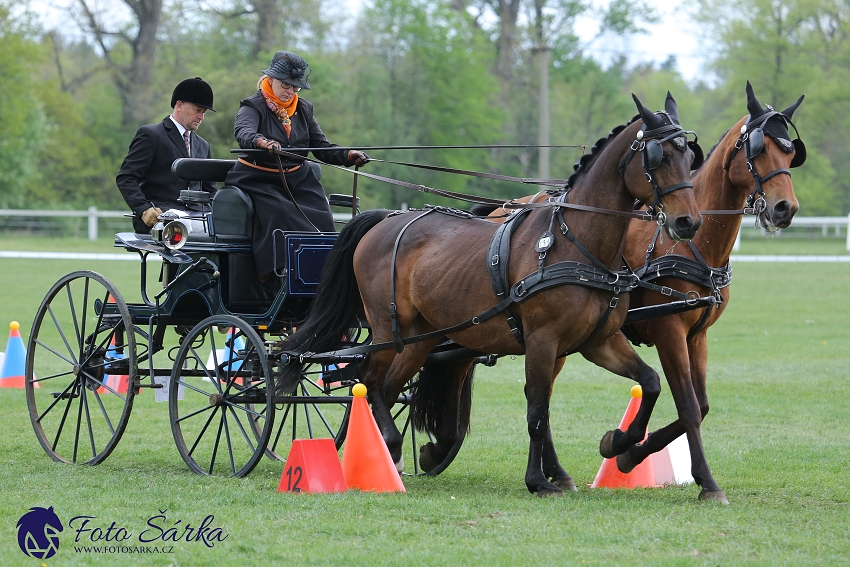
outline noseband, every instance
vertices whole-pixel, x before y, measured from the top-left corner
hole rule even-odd
[[[780,174],[791,175],[789,168],[781,168],[774,170],[763,176],[759,174],[754,163],[754,158],[764,151],[764,127],[769,119],[778,115],[787,123],[794,127],[797,138],[791,142],[797,151],[789,167],[798,167],[805,162],[806,149],[793,122],[784,114],[775,110],[768,104],[768,111],[752,121],[750,115],[742,128],[734,148],[724,168],[728,171],[732,161],[740,149],[744,147],[747,163],[747,167],[754,179],[754,189],[747,198],[745,208],[755,208],[754,215],[759,216],[766,206],[763,185],[766,181]]]
[[[686,147],[693,147],[697,142],[677,143],[676,139],[682,137],[687,139],[687,135],[694,132],[683,130],[680,125],[675,123],[650,130],[646,130],[646,124],[636,133],[636,138],[631,145],[628,153],[619,166],[619,170],[623,172],[636,152],[641,152],[641,160],[647,181],[652,185],[654,193],[654,201],[649,206],[650,215],[656,211],[663,216],[661,198],[666,195],[680,189],[692,188],[693,184],[689,182],[678,183],[663,189],[659,186],[652,173],[661,163],[663,156],[662,144],[672,139],[678,150],[684,152]]]

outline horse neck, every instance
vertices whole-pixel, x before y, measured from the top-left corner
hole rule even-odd
[[[692,180],[700,210],[737,210],[742,209],[751,190],[750,186],[739,186],[734,184],[729,177],[729,172],[725,167],[731,155],[744,119],[741,119],[724,137],[704,165],[695,175]],[[733,249],[742,221],[742,215],[704,215],[702,224],[695,237],[692,241],[710,267],[719,267],[727,263]]]
[[[577,179],[567,198],[568,203],[582,204],[608,210],[625,211],[632,211],[635,198],[628,192],[623,175],[619,170],[619,164],[641,123],[638,122],[636,127],[629,127],[609,142],[594,161],[592,166]],[[619,265],[623,250],[628,222],[628,218],[600,213],[591,213],[566,209],[564,213],[566,223],[582,244],[598,259],[604,264],[610,266]]]

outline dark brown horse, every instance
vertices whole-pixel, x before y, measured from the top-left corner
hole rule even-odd
[[[310,316],[281,347],[292,354],[334,350],[362,314],[372,328],[374,343],[386,346],[372,351],[361,365],[359,378],[367,387],[372,410],[393,458],[400,467],[402,439],[389,410],[404,385],[419,371],[431,351],[444,336],[465,347],[482,353],[525,355],[527,414],[530,449],[525,481],[528,490],[542,497],[576,489],[573,480],[558,462],[549,428],[549,403],[556,360],[565,353],[578,352],[600,366],[641,383],[645,392],[641,409],[627,434],[621,451],[642,440],[647,421],[660,390],[659,375],[641,360],[619,330],[628,309],[627,301],[616,301],[628,285],[618,272],[635,198],[651,204],[666,216],[665,232],[674,240],[691,239],[702,222],[690,182],[690,168],[694,155],[678,122],[676,102],[668,95],[664,113],[651,113],[635,98],[640,117],[599,142],[570,179],[571,189],[558,207],[548,205],[523,211],[498,235],[500,225],[435,208],[398,214],[376,210],[356,217],[344,228],[328,260]],[[292,390],[302,369],[295,355],[284,367],[278,381],[279,392]],[[441,462],[458,431],[438,432],[438,442],[425,448],[433,461]],[[453,380],[462,380],[469,362],[454,364]],[[548,286],[563,274],[570,285]],[[492,267],[503,276],[491,278]],[[492,248],[497,236],[502,247]]]
[[[782,112],[762,107],[747,82],[747,116],[738,121],[722,138],[692,179],[704,220],[690,246],[673,241],[655,246],[646,267],[646,250],[653,238],[652,229],[633,222],[627,232],[625,257],[632,267],[644,266],[642,278],[685,292],[694,291],[701,296],[713,294],[722,301],[716,306],[640,322],[627,328],[631,339],[655,345],[678,412],[677,421],[651,433],[646,441],[621,454],[618,450],[615,431],[613,446],[603,441],[599,451],[609,458],[618,455],[618,468],[626,473],[651,454],[662,449],[683,433],[687,433],[692,462],[692,475],[701,488],[700,499],[727,502],[726,496],[712,476],[702,445],[700,425],[709,409],[706,387],[708,348],[706,333],[729,305],[731,272],[729,260],[742,220],[741,214],[721,214],[751,206],[764,228],[771,231],[789,226],[799,206],[794,193],[789,169],[802,165],[806,156],[802,141],[789,136],[789,121],[803,97]],[[662,304],[670,299],[659,293],[639,288],[631,296],[631,307]],[[690,271],[691,277],[676,277],[676,269]]]
[[[606,433],[600,445],[600,453],[607,458],[617,456],[618,469],[628,472],[650,455],[662,449],[683,433],[687,433],[692,461],[692,476],[702,488],[699,499],[727,502],[726,496],[712,476],[702,446],[700,425],[709,409],[706,388],[707,346],[706,331],[719,319],[729,302],[731,273],[729,260],[742,220],[743,211],[757,215],[762,226],[770,231],[789,226],[799,206],[793,191],[789,168],[799,167],[806,159],[805,147],[800,139],[791,140],[788,125],[803,97],[784,111],[776,112],[771,107],[763,108],[747,82],[747,108],[749,113],[731,128],[711,151],[703,166],[695,172],[692,181],[704,221],[691,242],[670,241],[656,245],[652,226],[633,220],[627,233],[625,257],[642,279],[683,292],[703,296],[714,295],[720,302],[715,306],[647,320],[623,327],[634,343],[655,344],[678,411],[679,420],[651,433],[647,441],[622,452],[622,446],[630,443],[625,434],[617,430]],[[636,308],[660,305],[670,301],[671,296],[641,288],[631,291],[630,306]],[[502,222],[501,210],[492,212],[492,220]],[[493,208],[477,207],[474,211],[480,215]],[[541,200],[539,193],[520,201]],[[559,359],[555,369],[556,373],[563,367],[564,359]]]

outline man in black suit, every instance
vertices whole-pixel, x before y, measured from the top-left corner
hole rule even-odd
[[[214,193],[216,189],[214,183],[181,181],[172,175],[171,166],[175,159],[189,157],[211,159],[210,144],[195,132],[202,121],[207,110],[215,111],[213,107],[213,92],[210,86],[198,76],[180,82],[173,91],[171,105],[174,111],[160,123],[141,126],[133,139],[116,179],[117,186],[133,213],[133,226],[137,233],[147,234],[157,221],[157,216],[167,209],[186,209],[178,200],[181,190],[192,189]]]

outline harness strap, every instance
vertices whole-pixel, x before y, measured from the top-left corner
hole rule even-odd
[[[524,209],[511,216],[507,221],[500,226],[490,243],[488,268],[491,278],[491,284],[497,298],[502,299],[507,296],[508,288],[508,271],[510,256],[510,240],[514,231],[531,211],[530,209]],[[518,317],[506,308],[505,313],[508,325],[517,342],[524,346],[524,336],[521,322]]]
[[[481,172],[430,165],[370,158],[370,161],[405,166],[409,167],[456,174],[483,178],[527,184],[542,185],[557,187],[564,187],[568,180],[562,179],[523,178],[490,173]]]
[[[434,211],[436,209],[430,209],[415,217],[403,226],[396,238],[394,244],[391,262],[390,283],[390,305],[389,305],[391,324],[391,328],[393,336],[392,344],[397,353],[401,353],[404,348],[404,341],[402,338],[398,321],[395,299],[395,272],[397,255],[401,239],[404,233],[412,224],[426,215]]]

